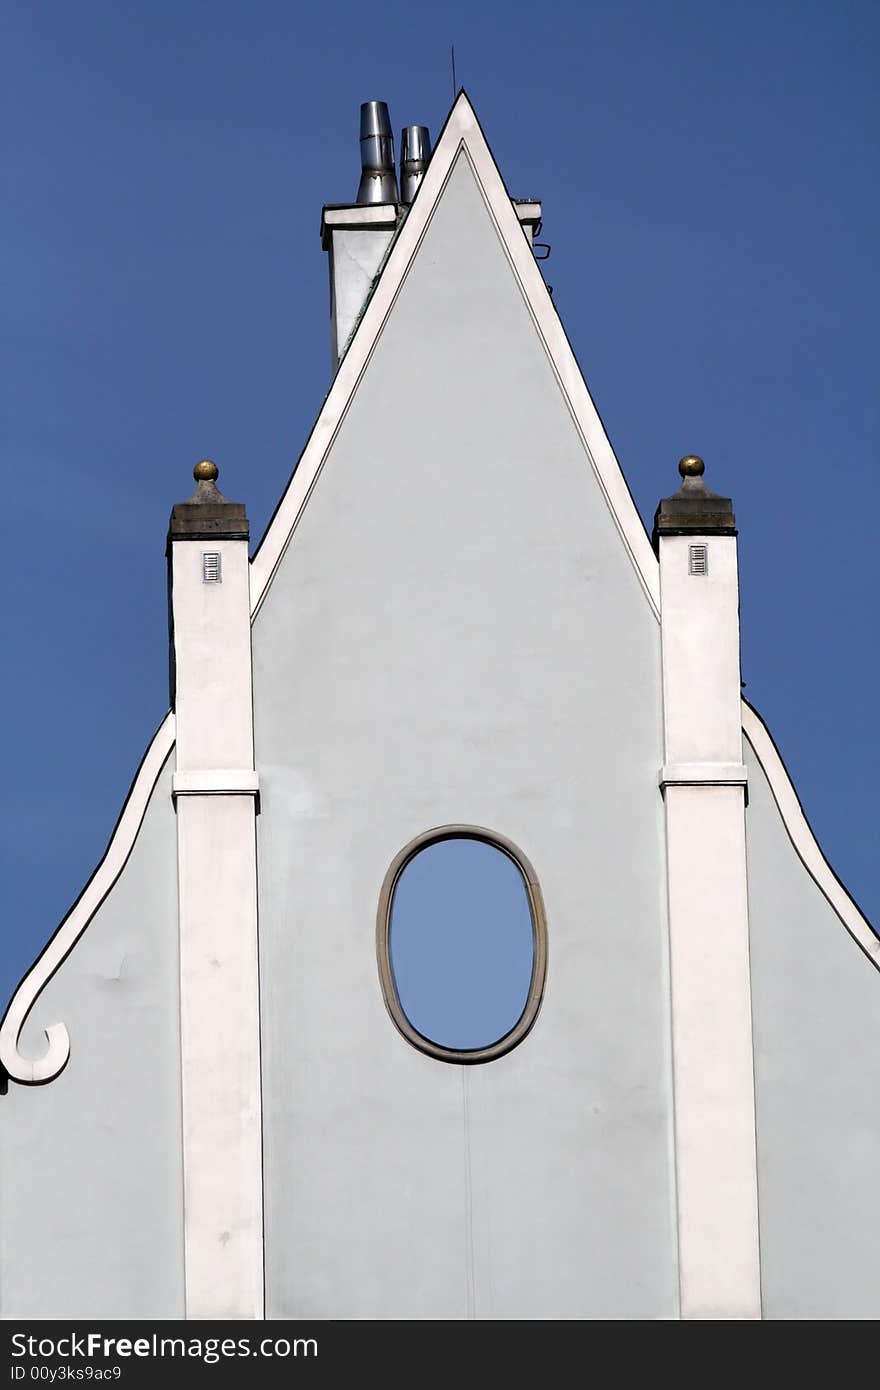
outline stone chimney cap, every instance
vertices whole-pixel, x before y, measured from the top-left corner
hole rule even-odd
[[[196,490],[189,499],[174,506],[171,513],[168,536],[168,542],[180,540],[215,540],[228,539],[247,540],[249,536],[249,525],[244,504],[232,502],[223,495],[216,486],[219,470],[213,461],[205,459],[194,465],[193,474],[196,481]]]
[[[655,513],[652,543],[656,551],[660,535],[704,534],[737,535],[732,499],[718,495],[708,489],[703,479],[705,468],[704,460],[695,455],[687,455],[680,460],[678,468],[683,481],[678,491],[670,497],[661,500]]]

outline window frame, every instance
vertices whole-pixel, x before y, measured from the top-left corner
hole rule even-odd
[[[381,887],[377,915],[376,945],[379,980],[385,1006],[396,1028],[412,1046],[431,1057],[445,1062],[465,1065],[488,1062],[506,1054],[522,1042],[535,1024],[543,1000],[548,962],[548,940],[546,915],[541,888],[531,862],[515,843],[499,833],[477,825],[451,824],[433,828],[415,837],[393,859]],[[505,854],[519,871],[527,895],[532,923],[533,945],[532,975],[523,1011],[511,1029],[494,1043],[477,1049],[459,1049],[444,1047],[420,1033],[409,1020],[401,1004],[391,961],[391,919],[397,883],[410,861],[430,845],[451,839],[477,840]]]

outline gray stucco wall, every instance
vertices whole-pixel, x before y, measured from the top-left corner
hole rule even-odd
[[[746,740],[750,795],[747,824],[751,966],[755,1060],[761,1259],[764,1317],[778,1319],[880,1318],[880,1208],[875,1197],[880,1160],[880,973],[856,944],[804,868],[788,836],[759,763]]]
[[[12,1085],[0,1101],[0,1315],[7,1318],[171,1318],[183,1315],[182,1161],[181,1157],[176,829],[170,790],[172,768],[168,763],[159,778],[131,855],[119,880],[78,943],[37,1001],[25,1029],[21,1050],[38,1056],[45,1045],[41,1030],[46,1023],[64,1021],[71,1037],[71,1058],[61,1077],[42,1087]]]
[[[677,1307],[663,827],[657,772],[662,762],[659,630],[605,505],[466,161],[460,158],[254,628],[256,751],[263,795],[259,822],[267,1304],[268,1316],[459,1318],[672,1317]],[[419,832],[448,821],[480,824],[513,838],[538,870],[548,915],[549,969],[545,1002],[533,1032],[517,1050],[480,1068],[450,1065],[419,1054],[396,1033],[381,999],[374,947],[376,905],[383,877],[394,854]]]

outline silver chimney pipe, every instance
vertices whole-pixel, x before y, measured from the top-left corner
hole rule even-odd
[[[429,128],[412,124],[403,128],[401,136],[401,156],[400,177],[401,203],[407,206],[411,204],[423,178],[430,158],[431,150]]]
[[[387,103],[379,101],[371,101],[360,104],[360,144],[362,171],[357,197],[357,204],[389,204],[398,202],[398,195],[391,124]]]

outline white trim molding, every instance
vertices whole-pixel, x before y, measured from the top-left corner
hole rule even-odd
[[[326,250],[328,236],[331,231],[339,229],[359,229],[394,228],[398,218],[398,205],[393,203],[367,204],[326,205],[322,210],[320,229],[322,241]]]
[[[659,784],[662,790],[671,785],[726,785],[747,786],[747,769],[743,763],[706,763],[688,763],[663,765],[659,775]]]
[[[69,1060],[70,1040],[66,1026],[61,1022],[51,1024],[45,1028],[48,1048],[40,1059],[24,1058],[19,1051],[19,1038],[25,1022],[37,998],[79,939],[120,876],[132,850],[152,793],[162,769],[173,749],[175,737],[175,716],[170,711],[162,721],[144,755],[102,859],[80,895],[31,969],[22,981],[11,1000],[0,1027],[0,1063],[10,1078],[22,1084],[37,1085],[49,1082],[59,1075]]]
[[[257,772],[252,769],[205,769],[194,771],[178,771],[173,774],[172,783],[172,794],[174,798],[189,795],[233,795],[244,794],[259,796],[259,780]]]

